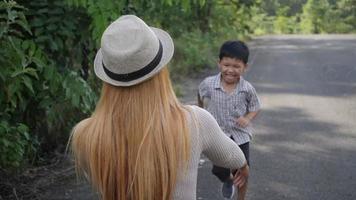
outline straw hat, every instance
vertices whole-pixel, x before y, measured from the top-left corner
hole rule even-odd
[[[131,86],[142,82],[150,78],[158,72],[169,62],[173,55],[174,51],[174,46],[173,41],[169,34],[161,29],[150,27],[142,20],[136,16],[132,15],[124,15],[119,18],[108,26],[104,32],[101,39],[101,46],[96,55],[94,63],[94,70],[96,75],[105,82],[117,86]]]

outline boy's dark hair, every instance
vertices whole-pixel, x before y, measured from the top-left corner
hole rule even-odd
[[[247,64],[249,55],[249,50],[247,46],[244,42],[237,40],[233,40],[235,41],[227,41],[223,43],[220,49],[219,57],[220,61],[223,57],[227,57],[239,59],[245,63],[246,64]]]

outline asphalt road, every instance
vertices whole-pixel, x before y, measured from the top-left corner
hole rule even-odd
[[[254,39],[249,44],[252,53],[250,69],[245,76],[255,87],[260,96],[263,106],[262,111],[254,123],[255,129],[254,137],[251,146],[251,163],[249,191],[247,196],[247,200],[356,200],[356,36],[269,36]],[[211,163],[203,158],[199,174],[197,199],[212,200],[220,199],[220,184],[217,179],[210,174]]]

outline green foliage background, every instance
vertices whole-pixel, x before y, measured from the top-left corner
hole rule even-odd
[[[100,46],[100,37],[105,28],[122,14],[135,14],[142,18],[149,24],[166,30],[173,36],[176,46],[175,55],[170,67],[174,80],[215,65],[219,46],[224,41],[230,39],[240,39],[245,40],[254,35],[270,34],[319,33],[356,33],[356,0],[211,0],[81,0],[1,0],[0,5],[0,111],[0,166],[4,169],[20,169],[29,165],[41,164],[56,152],[63,152],[72,127],[77,122],[91,113],[98,98],[101,83],[93,76],[92,63],[96,51]]]

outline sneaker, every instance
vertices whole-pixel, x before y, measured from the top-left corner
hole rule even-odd
[[[233,181],[231,180],[227,180],[229,181],[224,182],[222,186],[222,194],[225,199],[232,199],[232,196],[233,198],[235,192],[235,188],[233,184]]]

